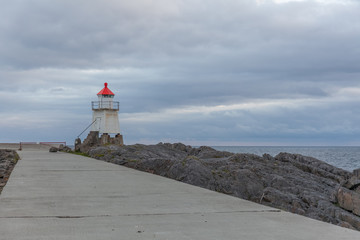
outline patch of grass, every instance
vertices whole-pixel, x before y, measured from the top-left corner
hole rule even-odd
[[[15,151],[14,161],[12,162],[17,163],[18,161],[19,159],[20,161],[20,157]]]
[[[103,154],[96,154],[95,157],[99,157],[98,158],[106,156]]]
[[[196,160],[201,160],[197,157],[192,155],[188,156],[187,156],[185,160],[191,160],[189,159]]]
[[[183,167],[186,165],[187,161],[187,159],[185,159],[181,162]]]
[[[182,166],[184,167],[188,161],[189,160],[195,160],[199,161],[200,159],[198,157],[191,155],[189,156],[188,156],[184,159],[181,161]]]
[[[82,156],[86,157],[90,157],[90,155],[86,153],[80,152],[69,152],[69,153]]]

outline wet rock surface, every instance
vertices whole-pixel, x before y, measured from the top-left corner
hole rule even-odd
[[[0,193],[5,185],[6,185],[8,179],[14,167],[19,159],[19,157],[16,151],[12,150],[4,149],[0,149]]]
[[[209,147],[193,148],[180,143],[174,144],[160,143],[156,145],[140,145],[118,146],[112,145],[92,148],[87,152],[91,157],[113,163],[156,174],[194,185],[249,200],[266,205],[345,227],[360,230],[360,192],[358,176],[350,172],[337,168],[317,159],[296,154],[281,153],[274,157],[267,154],[260,156],[249,154],[237,154],[217,151]]]

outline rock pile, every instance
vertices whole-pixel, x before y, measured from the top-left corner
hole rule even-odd
[[[0,149],[0,193],[5,185],[6,185],[8,179],[15,165],[19,159],[19,157],[17,153],[13,150],[4,149]]]
[[[49,148],[49,152],[57,152],[59,151],[71,153],[72,151],[72,149],[70,147],[66,146],[65,147],[62,143],[58,148],[56,147],[51,147]]]
[[[314,158],[295,154],[281,153],[274,157],[267,154],[260,156],[249,154],[237,154],[217,151],[209,147],[194,148],[181,144],[160,144],[155,145],[103,146],[90,149],[88,153],[91,157],[160,175],[166,177],[227,194],[288,211],[349,228],[360,230],[360,181],[356,172],[352,173],[335,167]]]

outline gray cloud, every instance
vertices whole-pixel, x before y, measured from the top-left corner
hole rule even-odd
[[[54,130],[59,137],[71,139],[74,131],[86,126],[91,116],[90,101],[96,100],[96,94],[102,87],[103,82],[107,81],[121,103],[121,124],[130,141],[154,141],[164,139],[194,142],[274,142],[283,143],[292,142],[302,144],[315,139],[321,144],[339,139],[337,143],[359,142],[353,133],[358,133],[356,107],[359,102],[359,50],[360,29],[358,25],[360,5],[357,1],[333,1],[326,4],[318,1],[305,1],[276,4],[272,1],[241,1],[231,0],[223,2],[194,0],[158,1],[142,0],[130,1],[30,1],[17,0],[4,4],[0,10],[0,100],[6,102],[0,110],[3,126],[9,126],[8,131],[19,131],[19,139],[35,135],[30,129],[33,124],[58,128],[74,129],[67,131]],[[274,104],[256,111],[243,107],[247,104],[256,107],[268,103]],[[231,110],[219,110],[218,106],[230,106]],[[198,110],[188,113],[193,107]],[[43,138],[49,138],[44,132]]]

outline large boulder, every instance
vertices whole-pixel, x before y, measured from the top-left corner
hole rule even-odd
[[[59,149],[55,147],[50,147],[49,152],[57,152]]]
[[[353,170],[353,175],[356,177],[360,179],[360,168]]]
[[[352,177],[348,179],[342,183],[342,186],[350,190],[353,190],[359,193],[360,193],[360,178],[359,178],[356,176],[352,176]]]
[[[66,146],[65,146],[62,144],[60,145],[58,150],[62,152],[68,152],[68,153],[72,152],[72,149],[70,147]]]
[[[360,194],[354,191],[353,191],[340,187],[337,193],[337,198],[339,206],[344,209],[349,211],[358,216],[360,216]]]

